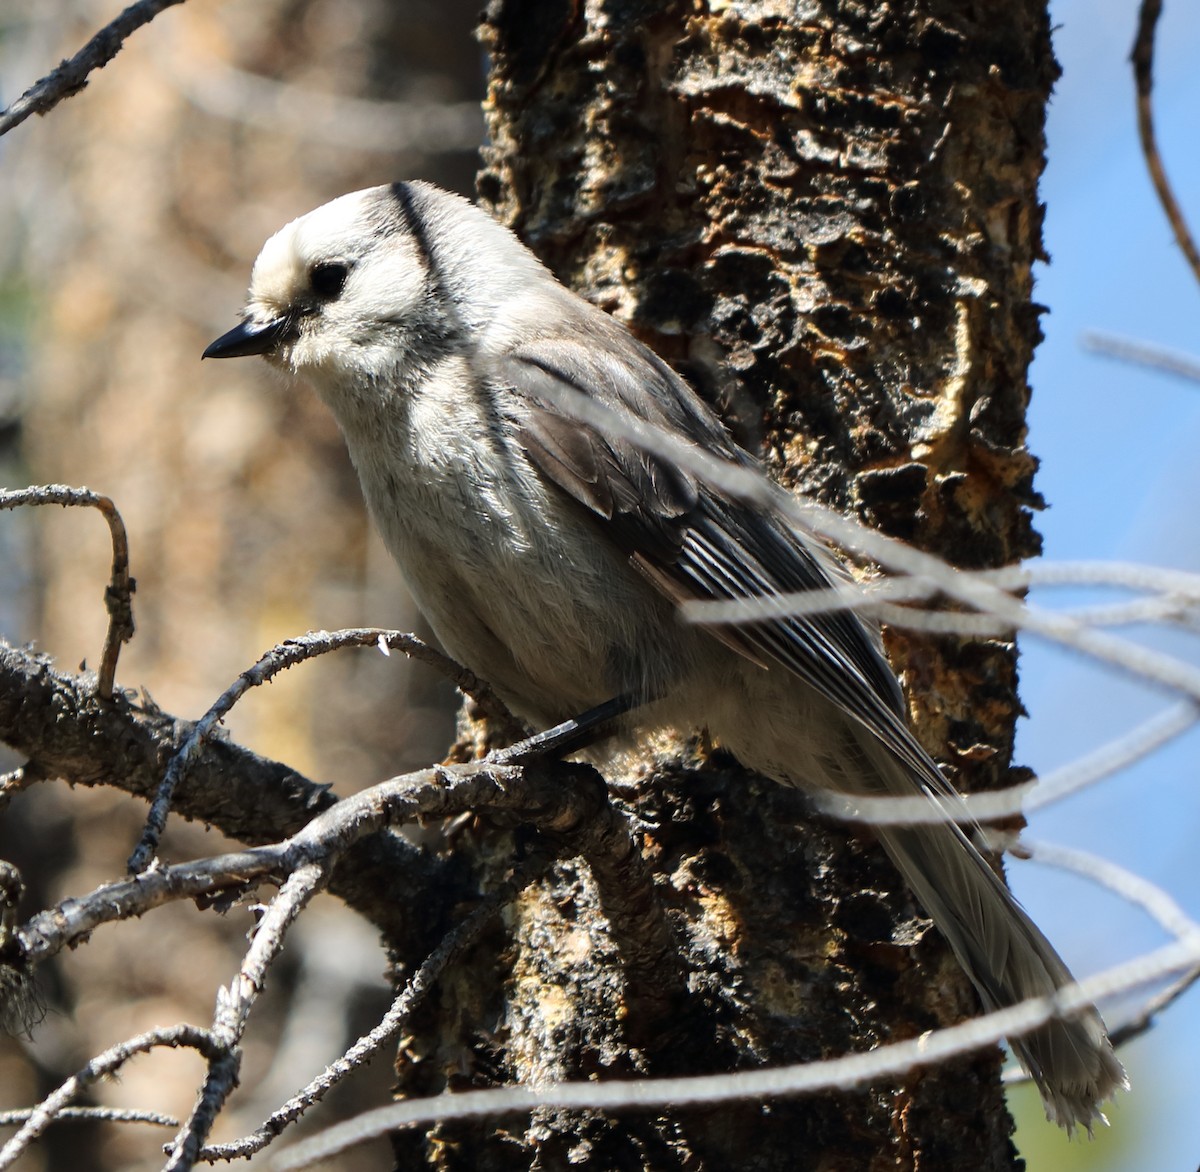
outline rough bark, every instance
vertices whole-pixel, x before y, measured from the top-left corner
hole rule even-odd
[[[482,38],[492,57],[489,130],[480,194],[570,284],[613,311],[689,375],[784,482],[966,567],[1003,565],[1038,551],[1030,516],[1034,462],[1024,446],[1028,364],[1039,335],[1030,271],[1041,250],[1037,182],[1043,162],[1043,112],[1055,71],[1044,4],[943,2],[750,4],[527,3],[497,0],[487,8]],[[807,818],[803,797],[743,775],[717,751],[672,758],[657,745],[625,779],[610,778],[643,839],[689,967],[689,994],[663,1014],[639,1007],[587,868],[569,865],[517,903],[510,927],[449,992],[455,1011],[428,1023],[400,1067],[405,1092],[493,1081],[720,1070],[844,1053],[953,1022],[977,1008],[971,988],[869,837]],[[1018,1165],[998,1079],[996,1053],[845,1096],[612,1118],[558,1114],[502,1127],[467,1125],[396,1138],[402,1156],[440,1168],[1011,1168]],[[1006,642],[892,635],[887,642],[920,735],[965,790],[1009,782],[1017,683],[1014,646]],[[476,859],[482,872],[493,864],[495,844],[485,836]]]

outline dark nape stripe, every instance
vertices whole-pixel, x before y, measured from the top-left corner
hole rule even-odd
[[[407,232],[415,243],[427,272],[432,275],[437,271],[433,261],[432,250],[425,223],[415,205],[410,185],[404,182],[395,182],[389,186],[401,222],[399,229]]]

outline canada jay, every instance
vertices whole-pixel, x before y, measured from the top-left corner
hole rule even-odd
[[[266,243],[254,266],[244,321],[207,348],[205,358],[256,355],[311,382],[342,429],[374,520],[446,650],[491,684],[515,711],[542,727],[558,723],[621,694],[653,701],[648,719],[664,726],[706,728],[744,764],[786,785],[957,801],[954,791],[908,729],[900,691],[871,629],[851,613],[776,619],[718,629],[684,625],[674,611],[684,599],[737,599],[827,587],[839,573],[829,553],[761,508],[747,505],[623,435],[570,416],[559,389],[573,390],[745,467],[754,463],[684,380],[616,321],[562,286],[512,234],[471,203],[427,184],[409,181],[346,195],[286,225]],[[950,944],[988,1009],[1050,994],[1072,979],[1063,962],[958,825],[879,826],[880,841]],[[1126,1081],[1095,1009],[1014,1040],[1013,1048],[1040,1088],[1049,1116],[1069,1128],[1102,1118],[1098,1105]]]

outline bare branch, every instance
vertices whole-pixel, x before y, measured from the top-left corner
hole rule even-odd
[[[1097,331],[1088,331],[1082,337],[1081,342],[1084,348],[1093,352],[1185,379],[1191,382],[1200,383],[1200,361],[1191,356],[1167,350],[1163,348]]]
[[[1200,710],[1192,701],[1184,701],[1158,714],[1083,757],[1032,781],[998,790],[962,795],[956,806],[932,807],[925,795],[902,796],[844,795],[828,791],[813,791],[812,804],[823,813],[840,820],[857,823],[906,825],[935,824],[949,820],[967,824],[1020,816],[1060,800],[1145,758],[1151,753],[1194,727],[1200,716]]]
[[[116,666],[121,645],[131,639],[134,633],[132,602],[135,583],[130,574],[127,536],[123,521],[111,499],[87,489],[60,485],[47,485],[12,491],[0,491],[0,509],[9,509],[25,505],[92,506],[101,512],[109,526],[113,552],[110,581],[105,593],[105,603],[109,616],[109,624],[97,679],[97,692],[102,700],[112,700]]]
[[[873,613],[883,622],[891,626],[937,634],[981,638],[1010,638],[1020,629],[1019,624],[998,619],[988,614],[968,613],[957,610],[928,610],[881,601],[860,607],[860,613]],[[1196,602],[1165,594],[1118,603],[1085,607],[1056,612],[1083,627],[1126,626],[1152,622],[1196,625]]]
[[[112,1107],[89,1106],[85,1107],[66,1107],[56,1113],[53,1122],[64,1122],[81,1121],[85,1122],[138,1123],[168,1127],[178,1127],[179,1121],[171,1116],[156,1112]],[[35,1108],[0,1111],[0,1127],[18,1126],[32,1118]]]
[[[446,968],[474,945],[493,918],[517,894],[543,873],[548,863],[544,857],[527,861],[500,889],[489,894],[469,916],[445,936],[410,979],[381,1021],[315,1079],[280,1107],[253,1133],[231,1143],[206,1146],[197,1155],[198,1159],[210,1162],[248,1157],[267,1146],[349,1074],[366,1063],[375,1052],[398,1034],[424,1000]]]
[[[944,592],[937,582],[911,577],[885,577],[863,582],[849,582],[823,589],[726,601],[693,600],[681,605],[683,617],[702,626],[747,623],[849,610],[864,615],[875,615],[895,626],[966,635],[1010,633],[1017,624],[996,619],[988,613],[920,610],[895,604],[929,599]],[[1041,562],[977,571],[963,571],[943,566],[960,580],[973,579],[1013,593],[1037,586],[1078,585],[1122,587],[1150,592],[1150,597],[1056,612],[1086,626],[1118,625],[1152,621],[1193,621],[1193,610],[1200,602],[1200,575],[1162,567],[1106,562],[1061,563]]]
[[[186,899],[211,898],[225,892],[239,892],[280,874],[287,866],[287,844],[279,844],[151,870],[127,880],[103,885],[83,897],[69,899],[34,916],[14,934],[20,945],[20,961],[35,967],[67,948],[76,946],[101,925],[131,919],[168,903]]]
[[[192,1168],[217,1115],[236,1084],[240,1065],[239,1043],[252,1009],[265,982],[267,972],[282,948],[287,930],[306,905],[327,883],[332,863],[327,861],[301,867],[291,874],[261,919],[240,970],[229,988],[219,990],[211,1033],[225,1052],[222,1061],[211,1063],[191,1115],[174,1140],[164,1172],[184,1172]]]
[[[251,667],[242,673],[195,725],[171,761],[153,799],[140,840],[128,862],[128,870],[136,875],[150,864],[166,822],[176,787],[213,731],[242,696],[252,688],[262,685],[284,670],[318,656],[349,646],[377,646],[384,650],[395,649],[436,668],[476,701],[486,714],[506,729],[523,736],[524,730],[487,685],[452,659],[435,650],[411,634],[375,628],[356,628],[334,632],[318,631],[285,641],[269,650]]]
[[[1196,279],[1200,282],[1200,255],[1166,174],[1158,148],[1154,126],[1152,104],[1154,43],[1156,27],[1162,10],[1162,0],[1142,0],[1139,11],[1138,30],[1131,56],[1134,69],[1137,92],[1137,117],[1139,134],[1148,169],[1156,191],[1179,245]]]
[[[82,939],[102,924],[128,919],[170,901],[216,894],[273,877],[279,879],[314,864],[333,865],[359,841],[391,827],[423,817],[440,818],[483,809],[506,811],[553,834],[592,834],[583,824],[597,817],[597,776],[588,766],[505,766],[482,762],[421,770],[386,781],[339,801],[280,843],[171,866],[156,867],[118,883],[104,885],[88,895],[35,915],[14,934],[20,945],[20,961],[35,966]],[[602,827],[594,837],[612,835],[612,830]]]
[[[11,1168],[14,1162],[76,1096],[89,1086],[119,1070],[130,1058],[158,1047],[185,1048],[195,1049],[211,1064],[221,1061],[226,1055],[209,1031],[185,1024],[142,1034],[117,1044],[93,1059],[30,1112],[29,1117],[17,1133],[0,1150],[0,1170]]]
[[[132,33],[149,22],[163,10],[183,0],[138,0],[102,29],[73,57],[64,61],[52,72],[38,81],[0,115],[0,135],[5,134],[33,114],[44,115],[60,102],[80,92],[88,83],[89,75],[112,60]]]
[[[999,574],[1019,573],[1024,576],[1025,584],[1032,586],[1090,585],[1120,587],[1153,592],[1165,592],[1200,601],[1200,574],[1169,567],[1129,562],[1095,560],[1091,561],[1040,561],[993,572]]]
[[[1040,862],[1077,874],[1109,890],[1124,900],[1141,908],[1156,921],[1163,930],[1179,939],[1200,939],[1200,923],[1189,916],[1163,888],[1105,858],[1092,853],[1055,844],[1039,842],[1023,842],[1021,853]]]
[[[1026,807],[1029,812],[1056,802],[1105,777],[1112,775],[1141,760],[1192,728],[1200,717],[1200,709],[1190,701],[1184,701],[1157,714],[1126,733],[1078,759],[1042,776]]]
[[[386,782],[347,799],[314,820],[285,843],[175,867],[156,868],[35,917],[18,933],[26,966],[41,961],[106,922],[130,917],[172,898],[189,897],[285,871],[291,875],[261,921],[243,966],[230,989],[220,995],[210,1035],[223,1055],[211,1064],[192,1116],[177,1137],[168,1168],[190,1168],[215,1117],[236,1082],[239,1061],[237,1046],[267,970],[282,946],[285,931],[308,900],[325,884],[336,857],[360,838],[395,822],[422,814],[442,816],[485,806],[509,811],[546,829],[553,838],[585,853],[592,863],[635,994],[630,1004],[667,1004],[684,990],[672,951],[669,929],[623,819],[608,806],[602,780],[587,766],[561,766],[551,774],[537,768],[478,764],[430,770]],[[400,1026],[392,1022],[379,1037],[377,1031],[355,1051],[367,1052]],[[432,979],[450,957],[435,953],[425,979]],[[320,1095],[345,1071],[318,1085]]]
[[[1199,965],[1144,1002],[1135,1015],[1114,1028],[1110,1026],[1109,1035],[1114,1048],[1119,1048],[1131,1040],[1149,1031],[1156,1023],[1159,1016],[1195,985],[1200,978]]]
[[[0,739],[35,760],[44,773],[89,786],[110,785],[136,796],[150,797],[159,786],[167,765],[188,738],[193,724],[150,706],[139,706],[119,690],[109,704],[99,704],[87,678],[55,671],[46,657],[0,642]],[[212,737],[202,747],[175,793],[174,808],[182,816],[212,824],[234,839],[249,844],[275,843],[294,834],[316,815],[337,805],[336,795],[284,765],[263,758],[224,739]],[[410,955],[424,955],[440,931],[444,913],[460,892],[445,863],[393,834],[381,834],[363,842],[339,861],[330,890],[384,932],[391,945]]]
[[[1043,863],[1070,871],[1094,882],[1147,912],[1165,931],[1180,939],[1196,939],[1200,934],[1200,924],[1190,917],[1164,889],[1098,855],[1062,846],[1038,842],[1022,843],[1020,853]],[[1157,1017],[1200,979],[1200,967],[1195,967],[1145,1001],[1133,1018],[1110,1032],[1110,1040],[1115,1048],[1149,1030]],[[1015,1069],[1005,1073],[1005,1081],[1010,1084],[1029,1081],[1029,1076],[1022,1071]]]

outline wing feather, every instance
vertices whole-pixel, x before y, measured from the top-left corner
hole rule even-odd
[[[684,433],[739,464],[750,460],[674,371],[640,344],[606,345],[602,335],[593,346],[562,336],[532,340],[509,352],[499,363],[497,374],[521,401],[521,435],[527,454],[544,476],[590,511],[659,590],[676,603],[685,599],[739,600],[828,588],[844,576],[831,555],[776,519],[704,486],[691,473],[619,436],[609,434],[564,412],[558,391],[565,387],[650,424]],[[796,676],[876,735],[908,767],[932,797],[957,797],[906,726],[901,691],[871,631],[853,614],[838,612],[708,628],[715,637],[760,666],[773,662]]]

